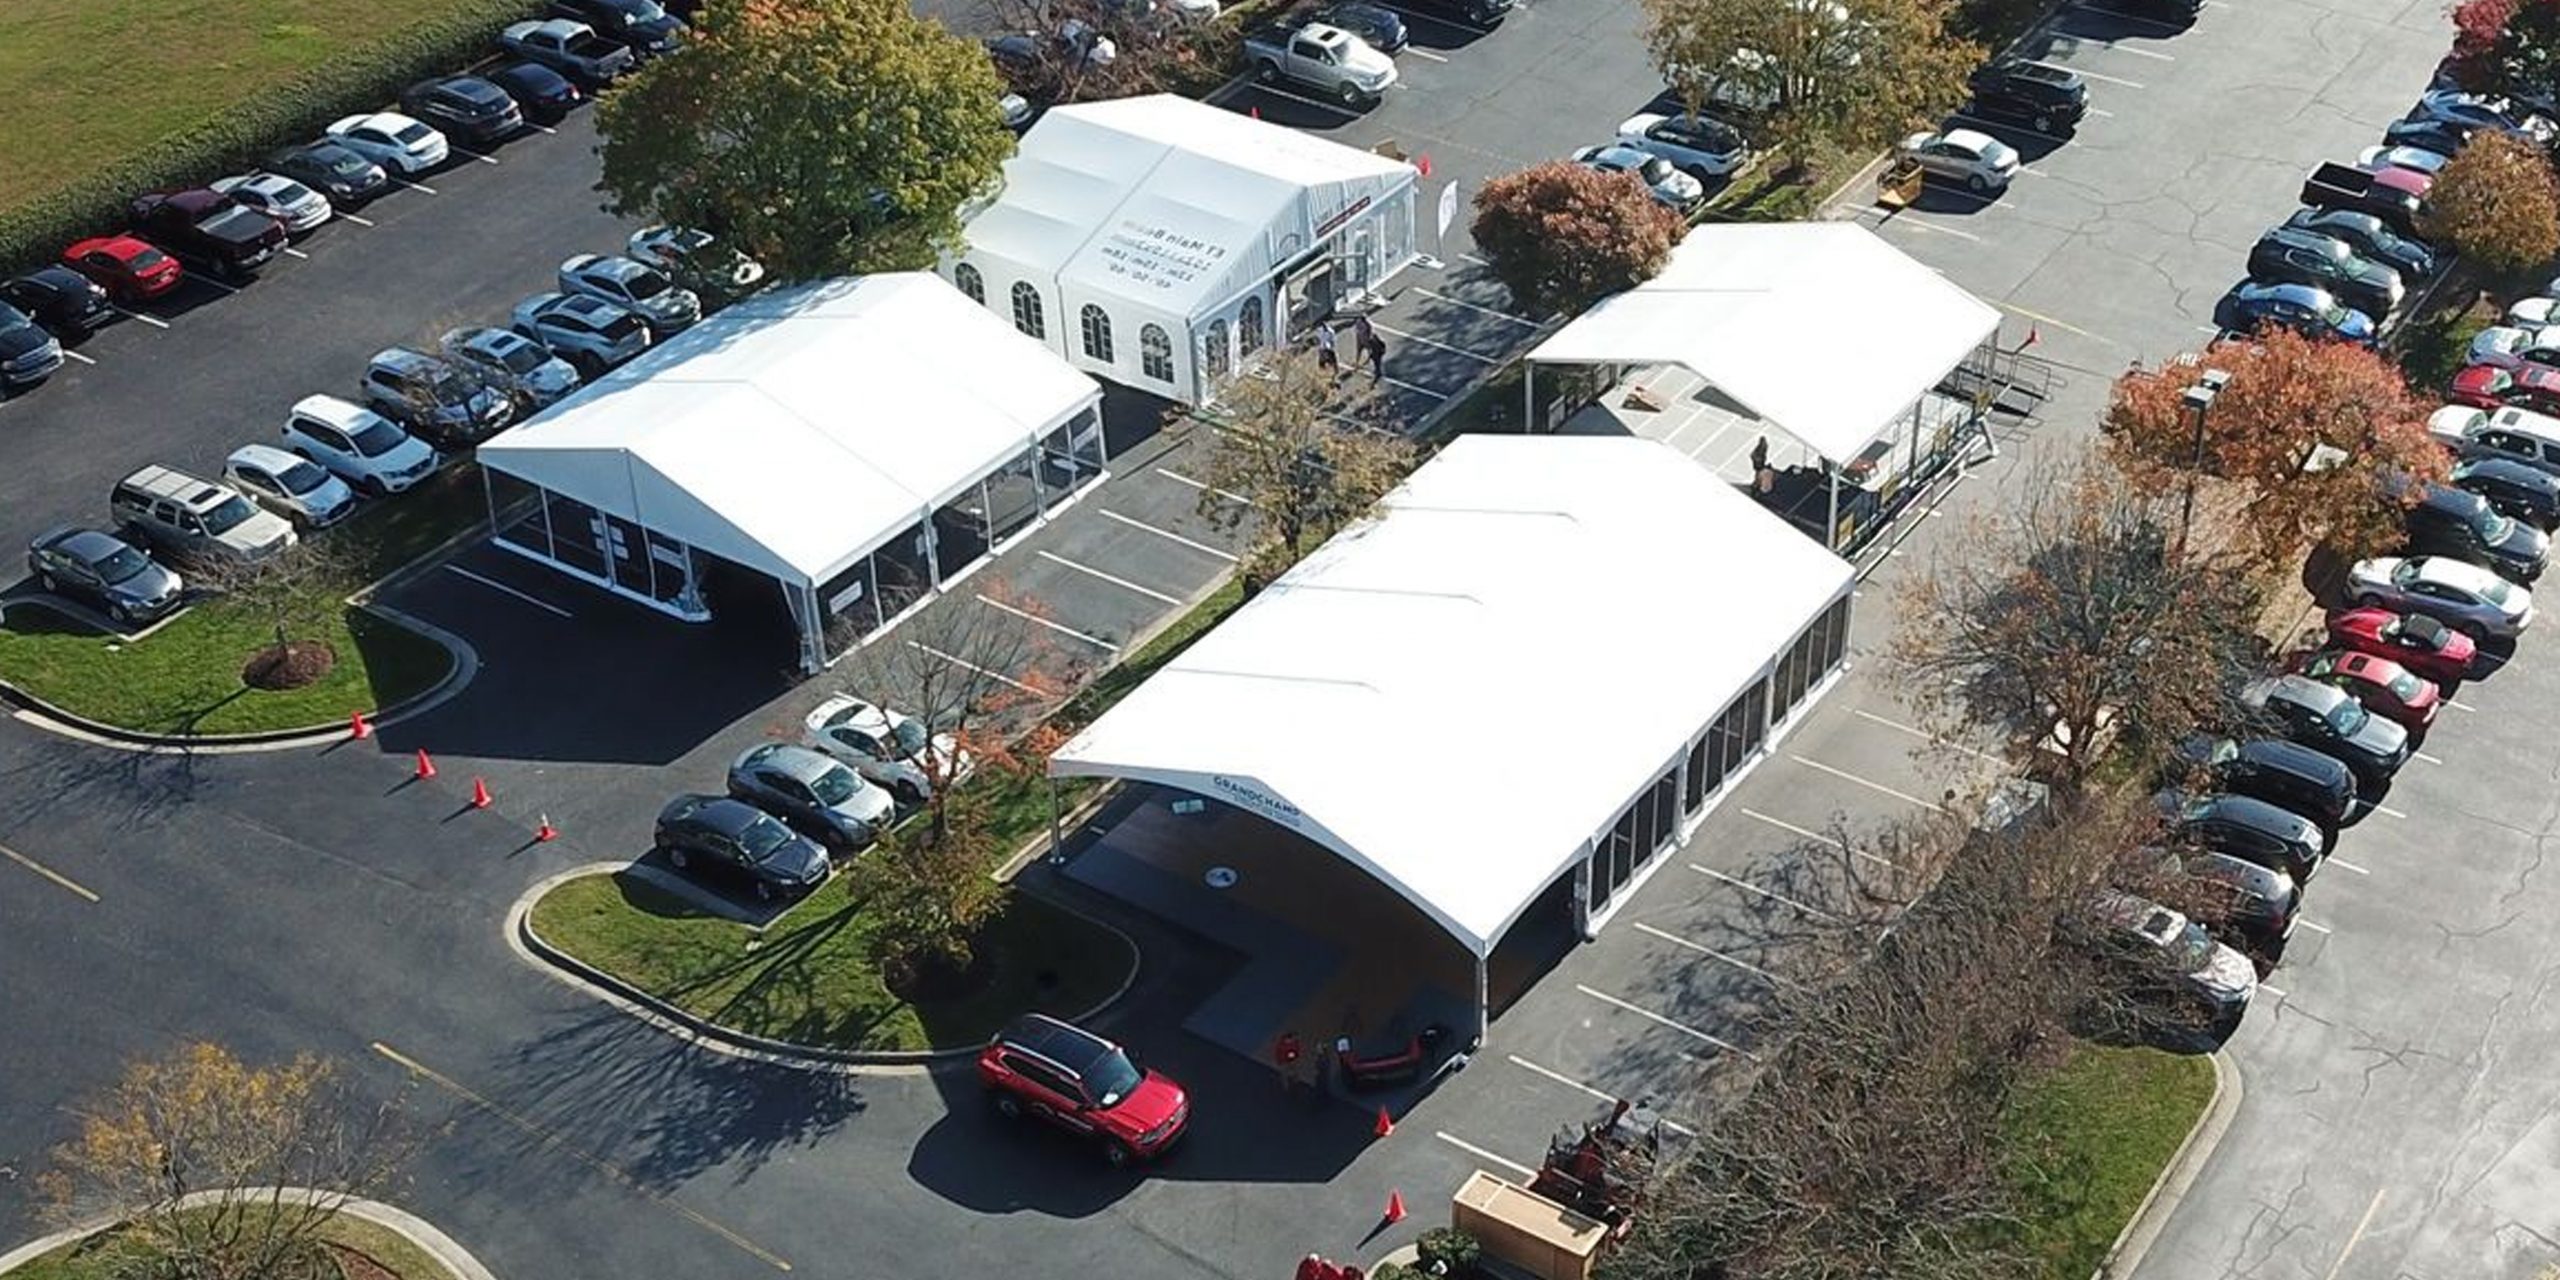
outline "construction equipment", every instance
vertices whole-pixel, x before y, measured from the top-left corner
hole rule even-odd
[[[1604,1120],[1560,1130],[1529,1187],[1533,1193],[1606,1225],[1614,1242],[1629,1233],[1662,1152],[1661,1123],[1646,1104],[1617,1099]]]

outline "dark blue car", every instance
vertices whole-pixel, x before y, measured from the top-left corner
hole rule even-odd
[[[2308,337],[2346,341],[2371,346],[2377,333],[2371,316],[2338,303],[2327,291],[2305,285],[2244,281],[2223,298],[2216,311],[2216,322],[2227,331],[2246,334],[2266,325],[2282,326]]]

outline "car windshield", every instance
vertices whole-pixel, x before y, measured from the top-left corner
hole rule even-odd
[[[152,564],[144,554],[129,546],[119,546],[115,551],[91,566],[102,580],[110,584],[120,584],[144,572]]]
[[[600,332],[606,339],[616,342],[625,341],[641,332],[642,323],[637,317],[625,314],[614,318],[602,325]]]
[[[630,297],[636,300],[648,300],[666,292],[670,286],[666,279],[654,272],[633,272],[622,281]]]
[[[2476,589],[2475,593],[2491,603],[2502,607],[2507,605],[2514,598],[2514,588],[2503,580],[2491,578],[2481,583]]]
[[[257,509],[244,497],[234,494],[204,515],[203,520],[208,532],[218,535],[233,529],[249,519]]]
[[[2351,737],[2365,728],[2370,716],[2362,706],[2350,698],[2345,698],[2336,704],[2323,718],[2330,730],[2342,737]]]
[[[130,267],[137,274],[155,269],[169,260],[164,253],[156,249],[147,248],[131,256]]]
[[[2386,682],[2391,693],[2404,704],[2411,702],[2420,696],[2423,684],[2416,676],[2403,672]]]
[[[2203,970],[2212,958],[2214,944],[2204,928],[2190,920],[2186,925],[2163,944],[2163,952],[2170,962],[2186,972],[2194,972]]]
[[[642,22],[653,22],[665,18],[665,10],[654,0],[634,0],[625,7],[630,20]]]
[[[498,358],[501,365],[511,373],[520,374],[530,373],[545,363],[549,357],[543,349],[529,342],[518,344],[510,344]]]
[[[764,815],[747,826],[740,834],[740,842],[751,860],[758,862],[767,861],[778,851],[790,843],[793,837],[789,829],[778,820]]]
[[[386,420],[376,418],[352,435],[352,442],[358,453],[367,458],[377,457],[400,445],[405,439],[404,433]]]
[[[308,493],[322,485],[329,478],[324,470],[310,461],[298,459],[275,477],[280,486],[287,492],[297,496]]]
[[[2472,524],[2474,533],[2484,542],[2492,545],[2505,541],[2514,531],[2514,522],[2484,505],[2476,511]]]
[[[1126,1099],[1142,1083],[1143,1075],[1123,1051],[1116,1049],[1091,1063],[1083,1073],[1084,1082],[1094,1102],[1103,1109],[1115,1106]]]
[[[860,778],[851,770],[839,767],[824,772],[810,781],[811,789],[819,803],[829,806],[841,804],[860,793],[862,786]]]
[[[2314,303],[2311,308],[2324,323],[2333,326],[2343,326],[2348,322],[2349,310],[2344,305],[2331,301],[2324,303]]]
[[[900,758],[912,758],[925,750],[928,744],[928,734],[921,723],[913,719],[901,719],[893,725],[892,734],[894,748]]]
[[[396,140],[405,145],[416,145],[431,136],[432,131],[422,123],[413,122],[406,127],[401,129],[395,134]]]
[[[371,163],[358,153],[341,148],[334,148],[319,157],[330,175],[342,178],[351,178],[362,175]]]

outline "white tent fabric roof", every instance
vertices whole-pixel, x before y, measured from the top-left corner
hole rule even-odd
[[[2000,326],[1999,312],[1854,222],[1703,225],[1690,231],[1658,276],[1591,308],[1530,352],[1534,362],[1676,364],[1698,374],[1727,396],[1835,463],[1848,463]],[[1855,333],[1860,340],[1846,347],[1831,338]]]
[[[1382,880],[1483,956],[1508,926],[1851,581],[1851,567],[1665,445],[1641,438],[1462,436],[1385,499],[1380,517],[1337,535],[1052,755],[1053,774],[1127,777],[1195,790],[1291,826]]]
[[[931,273],[897,273],[817,282],[750,297],[685,331],[477,450],[482,464],[783,579],[823,582],[1099,399],[1098,384]]]
[[[1002,195],[970,221],[965,234],[972,253],[1009,261],[1069,288],[1132,298],[1171,315],[1193,317],[1224,302],[1307,246],[1365,198],[1373,204],[1415,179],[1411,165],[1174,95],[1151,95],[1053,108],[1034,125],[1006,167]]]

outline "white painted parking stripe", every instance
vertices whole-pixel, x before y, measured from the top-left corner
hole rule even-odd
[[[2087,115],[2099,118],[2114,118],[2114,113],[2103,109],[2091,107],[2086,110]]]
[[[1787,980],[1748,962],[1639,921],[1632,925],[1636,930],[1696,953],[1707,956],[1760,978],[1774,985],[1792,985]]]
[[[2269,993],[2279,1000],[2287,998],[2288,994],[2285,990],[2260,980],[2257,985],[2260,992]]]
[[[1878,792],[1936,812],[1945,813],[1944,807],[1939,804],[1860,777],[1837,768],[1798,754],[1790,753],[1789,758],[1795,762]]]
[[[1489,269],[1492,265],[1489,261],[1471,253],[1461,253],[1460,257],[1464,260]]]
[[[1737,888],[1811,915],[1832,919],[1840,919],[1837,915],[1795,900],[1740,879],[1695,863],[1688,863],[1688,867],[1694,872],[1723,882]]]
[[[399,185],[432,196],[439,194],[436,190],[423,184],[414,182],[394,174],[389,180]]]
[[[1617,1096],[1575,1080],[1560,1073],[1515,1055],[1506,1055],[1507,1059],[1515,1065],[1602,1101],[1616,1103],[1623,1100]],[[1665,1117],[1660,1121],[1664,1127],[1688,1136],[1697,1136],[1695,1129]]]
[[[1756,1054],[1704,1031],[1584,985],[1576,983],[1576,989],[1582,993],[1612,1006],[1637,1015],[1659,1025],[1751,1060],[1757,1061]]]
[[[1039,557],[1081,573],[1171,606],[1178,606],[1183,602],[1176,597],[1129,581],[1056,555],[1044,549],[1036,553]]]
[[[2476,708],[2470,705],[2454,699],[2445,699],[2445,705],[2468,713],[2476,712]]]
[[[206,275],[197,274],[186,277],[192,281],[210,286],[220,291],[226,295],[235,295],[240,291],[238,287],[215,279]]]
[[[1416,47],[1409,46],[1401,52],[1436,62],[1445,63],[1449,61],[1446,56]]]
[[[446,564],[445,569],[452,573],[496,590],[547,611],[565,619],[575,617],[569,610],[554,604],[514,587],[453,564]]]
[[[2396,819],[2406,819],[2407,815],[2403,812],[2387,806],[2374,805],[2373,812]]]
[[[299,249],[288,245],[281,250],[287,255],[299,259],[307,259],[310,255]]]
[[[1534,1178],[1537,1174],[1535,1169],[1487,1150],[1458,1138],[1445,1131],[1435,1131],[1435,1137],[1479,1159],[1501,1165],[1525,1178]]]
[[[98,363],[95,359],[80,352],[66,348],[61,353],[68,359],[93,366]]]
[[[1499,364],[1499,360],[1433,339],[1373,322],[1373,327],[1379,331],[1488,365]]]
[[[1819,844],[1835,844],[1854,855],[1890,868],[1894,865],[1885,858],[1860,849],[1834,837],[1806,829],[1743,806],[1739,811],[1745,816]]]
[[[464,153],[476,161],[494,166],[500,164],[499,160],[492,156],[484,153],[473,151],[464,151]]]
[[[1230,490],[1213,487],[1204,482],[1162,467],[1156,467],[1156,473],[1194,490],[1213,492],[1218,496],[1242,505],[1256,505],[1249,498]]]
[[[1391,377],[1383,377],[1382,381],[1403,390],[1426,396],[1436,401],[1446,400],[1449,394]]]
[[[1919,728],[1877,715],[1863,709],[1856,709],[1856,715],[1871,722],[1942,747],[1981,759],[1998,762],[2001,758],[1993,754],[1963,745],[1927,732]]]
[[[978,594],[974,597],[982,604],[1002,612],[1114,653],[1119,653],[1119,646],[1095,636],[1065,626],[1055,621],[991,598],[983,594]]]
[[[1275,86],[1257,82],[1252,85],[1254,91],[1320,108],[1341,115],[1347,119],[1356,118],[1360,112],[1340,104],[1303,96]]]
[[[165,330],[171,327],[168,322],[146,313],[129,310],[121,306],[113,307],[120,315]]]
[[[2030,65],[2044,66],[2050,69],[2074,72],[2088,79],[2132,89],[2139,90],[2146,87],[2141,83],[2090,71],[2074,66],[2048,62],[2034,62]]]
[[[972,673],[989,678],[1036,697],[1048,697],[1051,692],[984,667],[920,642],[907,640],[908,647]]]
[[[1953,236],[1977,243],[1981,243],[1981,237],[1971,232],[1943,226],[1924,220],[1906,211],[1896,211],[1878,217],[1877,227],[1900,227]]]
[[[1124,525],[1141,530],[1232,564],[1239,562],[1239,557],[1226,551],[1122,514],[1107,508],[1099,508],[1099,513],[1105,518]]]
[[[2413,752],[2413,758],[2430,764],[2439,765],[2445,764],[2442,759],[2425,752]]]
[[[2162,62],[2173,62],[2177,60],[2173,55],[2126,45],[2118,41],[2108,41],[2103,44],[2109,50],[2148,58]],[[2116,13],[2112,11],[2083,5],[2092,11],[2122,18],[2131,16]]]
[[[526,127],[547,135],[556,135],[558,130],[554,127],[528,121]]]
[[[361,226],[370,228],[376,225],[373,221],[352,213],[342,212],[336,215],[338,219]]]
[[[2333,855],[2324,860],[2326,865],[2332,865],[2359,875],[2368,875],[2372,873],[2366,868]]]
[[[1428,289],[1418,287],[1413,291],[1424,297],[1477,312],[1487,316],[1531,329],[1540,327],[1536,321],[1439,293]]]
[[[2300,927],[2312,930],[2323,935],[2328,935],[2333,932],[2330,927],[2305,918],[2296,921]]]

